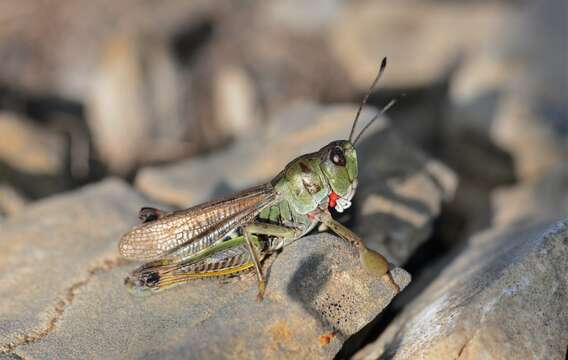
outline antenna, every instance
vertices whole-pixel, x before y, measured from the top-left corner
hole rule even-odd
[[[358,135],[352,143],[354,146],[363,134],[378,117],[383,114],[387,111],[396,103],[397,99],[392,99],[382,109],[382,110],[378,113],[366,124]]]
[[[382,75],[386,67],[387,63],[387,59],[388,58],[384,57],[381,62],[380,68],[378,73],[371,85],[368,91],[362,101],[359,107],[350,132],[348,140],[351,142],[354,133],[360,114],[368,99],[375,86]],[[360,132],[359,137],[361,134]]]

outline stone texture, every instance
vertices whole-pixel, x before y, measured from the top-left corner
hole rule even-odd
[[[47,199],[29,206],[23,213],[9,217],[0,224],[0,335],[0,348],[4,349],[40,338],[57,326],[64,309],[73,302],[74,297],[95,274],[113,266],[117,259],[116,240],[127,227],[135,223],[137,210],[143,203],[142,198],[121,181],[109,179],[103,183],[87,187],[76,192]]]
[[[373,278],[360,267],[358,256],[348,244],[332,235],[322,234],[306,237],[287,247],[274,261],[268,276],[266,299],[260,305],[256,301],[256,281],[251,275],[230,281],[196,281],[146,298],[129,295],[122,282],[128,271],[139,265],[118,259],[117,240],[136,220],[136,211],[145,202],[123,182],[113,179],[30,205],[25,212],[9,218],[0,224],[0,341],[0,348],[6,355],[32,359],[47,359],[56,354],[60,359],[93,358],[211,358],[287,358],[291,357],[330,358],[340,349],[344,341],[378,315],[397,293],[385,278]],[[410,276],[399,267],[390,271],[394,280],[402,289],[410,282]]]
[[[340,13],[331,22],[327,36],[327,41],[341,65],[348,73],[351,80],[360,91],[367,90],[369,79],[374,78],[380,59],[387,55],[392,65],[383,79],[383,85],[390,87],[419,87],[440,81],[449,74],[458,59],[469,52],[478,50],[495,32],[496,26],[500,25],[501,18],[507,7],[505,3],[483,2],[462,2],[449,4],[432,1],[379,2],[370,0],[346,3]]]
[[[300,155],[315,151],[332,140],[346,138],[357,107],[353,105],[319,106],[303,102],[276,114],[271,123],[273,127],[242,140],[223,152],[170,165],[142,169],[136,179],[136,187],[153,199],[180,207],[185,207],[269,180],[284,168],[287,162]],[[397,264],[407,259],[418,245],[429,236],[433,219],[439,214],[443,203],[452,198],[457,184],[455,174],[441,163],[428,157],[398,136],[385,119],[380,119],[358,145],[359,171],[360,184],[355,200],[354,216],[356,224],[354,229],[364,237],[370,247],[380,251]],[[367,119],[372,115],[367,111],[362,114],[361,120]]]
[[[565,359],[568,342],[565,335],[568,330],[568,312],[565,305],[568,300],[566,272],[568,261],[568,219],[554,224],[543,222],[535,224],[526,223],[504,229],[490,230],[473,238],[470,244],[437,279],[400,314],[375,343],[369,345],[357,354],[356,359],[478,359],[482,358],[501,359]]]

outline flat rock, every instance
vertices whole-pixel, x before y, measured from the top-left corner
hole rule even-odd
[[[568,342],[565,335],[568,328],[568,313],[566,306],[568,299],[568,282],[565,275],[568,270],[568,219],[554,224],[543,222],[536,224],[527,223],[504,229],[490,230],[473,238],[468,248],[419,296],[401,313],[376,342],[369,345],[357,354],[356,359],[477,359],[481,358],[502,359],[565,359]]]
[[[65,307],[71,303],[76,293],[97,272],[112,266],[117,260],[117,249],[116,240],[127,227],[135,223],[137,208],[143,204],[142,198],[120,180],[109,180],[99,184],[32,204],[22,213],[9,217],[0,224],[0,349],[10,348],[42,337],[58,324],[59,318]]]
[[[269,180],[284,168],[287,163],[297,156],[315,151],[333,139],[346,139],[357,107],[353,105],[319,106],[309,103],[299,103],[284,111],[276,113],[271,122],[273,127],[246,138],[221,152],[165,166],[149,167],[140,171],[135,181],[136,187],[152,199],[180,207],[186,207]],[[457,183],[454,173],[441,163],[427,156],[400,137],[389,125],[385,118],[379,118],[371,131],[366,134],[358,145],[359,171],[359,189],[354,202],[355,230],[363,235],[369,246],[384,253],[393,262],[400,263],[407,259],[415,248],[427,238],[431,231],[432,220],[440,213],[442,204],[453,197]],[[361,125],[372,115],[372,111],[363,111]]]
[[[38,359],[50,358],[55,354],[62,359],[91,358],[212,358],[332,358],[348,337],[359,330],[379,314],[396,295],[396,291],[386,278],[373,278],[360,267],[358,258],[349,245],[332,235],[320,234],[304,238],[287,247],[274,261],[268,275],[268,285],[264,303],[256,303],[256,281],[251,275],[225,282],[201,280],[147,297],[137,297],[129,294],[123,284],[126,273],[139,265],[118,259],[117,240],[136,220],[136,211],[143,203],[142,199],[123,182],[113,179],[30,205],[24,213],[13,216],[1,223],[0,255],[0,349],[10,356]],[[390,271],[393,279],[402,290],[409,282],[411,277],[399,267]]]

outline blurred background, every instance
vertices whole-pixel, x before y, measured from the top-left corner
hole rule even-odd
[[[239,141],[253,142],[287,122],[279,113],[304,102],[326,106],[338,103],[359,103],[377,72],[380,59],[387,55],[389,64],[378,88],[371,95],[370,104],[379,108],[395,96],[401,99],[387,116],[408,143],[445,164],[456,173],[459,183],[455,196],[436,221],[434,234],[418,257],[411,257],[406,267],[420,269],[428,257],[449,252],[471,233],[536,213],[568,214],[568,6],[565,0],[408,1],[351,1],[329,0],[298,1],[102,0],[1,0],[0,11],[0,216],[8,217],[23,211],[29,203],[115,175],[140,188],[145,186],[138,177],[148,167],[158,168],[197,158],[205,160]],[[172,194],[162,202],[185,206]],[[146,192],[161,192],[159,186]]]
[[[141,1],[6,1],[0,3],[0,181],[8,193],[16,193],[26,200],[33,200],[112,175],[132,180],[141,166],[169,162],[216,150],[248,133],[269,125],[272,114],[302,99],[318,103],[359,102],[375,74],[381,57],[388,56],[390,64],[381,85],[370,99],[372,104],[381,105],[392,96],[407,95],[390,114],[395,126],[401,128],[410,139],[466,176],[461,179],[486,189],[521,178],[536,176],[559,165],[553,147],[566,145],[567,44],[566,5],[562,0],[531,1],[341,1],[337,0],[297,1]],[[15,210],[16,204],[7,204],[4,195],[0,207],[5,214]],[[523,154],[538,146],[542,152],[527,160]],[[545,132],[557,133],[559,144],[549,142]]]

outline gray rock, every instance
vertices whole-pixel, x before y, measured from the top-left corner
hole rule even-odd
[[[395,263],[402,264],[413,254],[414,250],[430,236],[434,219],[440,214],[442,205],[453,198],[457,185],[457,178],[453,172],[440,162],[427,156],[402,138],[391,128],[386,128],[375,135],[363,140],[359,146],[360,172],[360,186],[355,198],[355,206],[354,213],[356,222],[354,229],[366,242],[368,246],[382,253]]]
[[[568,217],[568,166],[561,166],[549,172],[546,176],[536,180],[523,182],[510,187],[499,188],[491,194],[492,204],[493,222],[495,226],[511,226],[517,223],[521,223],[533,219],[543,219],[564,218]]]
[[[5,30],[0,41],[0,60],[3,65],[0,69],[0,82],[33,94],[52,94],[67,99],[82,100],[89,94],[92,78],[101,49],[108,36],[119,31],[129,31],[157,36],[172,37],[213,16],[215,12],[225,8],[223,2],[198,0],[190,2],[175,0],[166,0],[158,7],[136,0],[126,0],[119,3],[105,0],[99,2],[58,0],[57,4],[29,3],[24,4],[16,0],[8,0],[3,3],[0,21],[11,24]]]
[[[568,61],[568,46],[564,35],[568,30],[565,16],[567,9],[566,2],[561,0],[548,0],[528,4],[519,11],[507,13],[499,29],[484,48],[469,58],[457,72],[451,86],[451,97],[454,112],[450,124],[454,135],[483,137],[510,155],[515,166],[515,175],[522,180],[535,179],[546,175],[548,171],[568,162],[568,109],[564,95],[568,90],[568,79],[566,68]],[[487,161],[477,161],[483,165]],[[499,170],[496,166],[490,170]]]
[[[369,345],[357,354],[356,359],[477,359],[481,358],[502,359],[565,359],[567,346],[568,314],[566,307],[568,299],[568,283],[565,275],[568,269],[568,220],[551,225],[543,222],[488,231],[472,239],[470,246],[411,304],[401,313],[376,342]]]
[[[114,266],[117,262],[117,249],[116,240],[127,227],[135,223],[137,208],[143,204],[142,198],[121,181],[108,180],[100,184],[87,187],[76,192],[43,200],[27,207],[25,212],[9,217],[0,224],[0,350],[41,339],[59,325],[60,318],[66,307],[73,302],[76,294],[98,273]]]
[[[385,3],[374,1],[347,2],[338,16],[331,21],[327,35],[327,41],[341,65],[348,73],[351,80],[360,91],[367,90],[369,79],[374,78],[380,59],[387,56],[391,65],[384,78],[383,84],[389,87],[401,87],[412,88],[428,85],[442,80],[452,69],[455,62],[460,56],[469,51],[477,51],[489,39],[494,35],[503,15],[507,10],[507,5],[503,3],[485,2],[463,2],[449,6],[445,3],[413,1],[401,3]]]
[[[146,168],[140,171],[135,181],[136,187],[153,199],[180,207],[187,207],[221,195],[269,180],[284,168],[287,162],[300,155],[315,151],[332,140],[347,138],[356,107],[352,105],[318,106],[303,102],[276,114],[267,133],[256,133],[254,137],[245,139],[223,152],[170,165]],[[425,240],[430,233],[433,219],[440,213],[441,205],[452,198],[458,182],[452,171],[439,162],[426,156],[399,137],[383,117],[373,125],[374,130],[366,135],[358,145],[359,171],[360,186],[355,199],[355,218],[361,221],[355,228],[365,239],[369,246],[384,253],[388,258],[397,263],[405,261],[417,246]],[[370,112],[363,112],[361,119],[365,120],[371,116]]]
[[[358,258],[350,246],[334,236],[323,234],[306,237],[289,246],[275,259],[268,276],[266,299],[260,305],[256,301],[256,281],[252,275],[233,281],[196,281],[146,298],[130,295],[122,283],[128,271],[139,265],[118,259],[117,239],[136,219],[135,213],[144,201],[118,179],[107,181],[31,205],[21,214],[13,216],[0,224],[0,334],[0,349],[10,355],[25,358],[49,358],[56,354],[60,359],[93,358],[243,358],[287,358],[291,357],[330,358],[340,349],[344,340],[359,330],[381,312],[397,293],[385,278],[373,278],[360,267]],[[392,278],[403,289],[411,278],[403,269],[396,268],[391,271]]]

